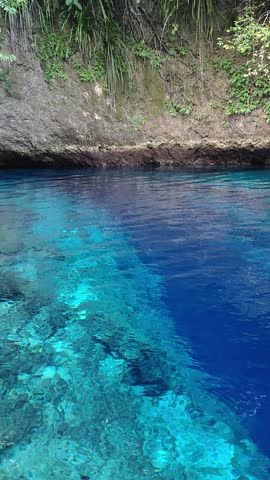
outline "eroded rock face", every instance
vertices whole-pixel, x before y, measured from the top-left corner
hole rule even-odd
[[[80,149],[70,152],[65,150],[57,152],[53,152],[22,154],[15,152],[0,152],[0,168],[23,168],[62,167],[66,168],[101,167],[160,167],[164,166],[169,167],[177,166],[181,167],[196,168],[228,166],[235,167],[247,167],[249,166],[270,167],[270,147],[254,148],[252,146],[244,147],[236,145],[235,147],[215,147],[208,145],[189,147],[178,145],[164,147],[163,145],[150,146],[141,144],[138,148],[128,146],[118,149],[107,147],[107,149],[102,151],[91,149],[84,151]]]
[[[46,83],[40,64],[33,54],[19,54],[20,61],[11,66],[11,80],[19,93],[19,97],[9,97],[2,91],[0,95],[0,167],[5,168],[56,166],[61,167],[147,166],[174,165],[194,166],[267,164],[270,160],[270,126],[261,118],[261,122],[253,122],[251,117],[238,117],[231,120],[230,126],[224,127],[222,113],[211,110],[209,99],[206,94],[200,107],[203,120],[199,122],[192,118],[172,118],[165,108],[166,86],[155,71],[150,83],[142,82],[140,95],[123,94],[116,109],[111,108],[101,85],[85,84],[80,86],[72,71],[67,82],[57,82],[50,88]],[[146,118],[143,125],[139,122],[139,118]],[[256,119],[261,116],[261,112],[256,112]]]

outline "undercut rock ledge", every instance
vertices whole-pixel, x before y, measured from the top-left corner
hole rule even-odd
[[[134,146],[89,148],[85,147],[81,148],[77,146],[65,148],[65,150],[45,151],[18,152],[14,151],[0,151],[0,168],[44,168],[53,167],[63,168],[106,167],[127,167],[131,168],[140,167],[149,167],[176,166],[190,168],[217,167],[221,166],[236,167],[270,167],[270,144],[258,147],[247,145],[235,145],[230,147],[213,145],[209,144],[205,145],[191,145],[185,146],[178,144],[162,144],[143,144]]]

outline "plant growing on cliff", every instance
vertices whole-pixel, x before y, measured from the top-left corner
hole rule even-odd
[[[149,61],[150,65],[155,68],[158,68],[165,62],[166,58],[162,53],[163,52],[158,52],[146,45],[143,41],[139,42],[135,42],[134,39],[131,42],[131,47],[136,57],[144,61]]]
[[[14,15],[18,13],[19,10],[23,7],[27,7],[28,4],[28,0],[0,0],[0,9],[1,9],[6,13],[10,15]]]
[[[16,60],[16,56],[12,54],[8,54],[6,53],[0,52],[0,61],[6,63],[11,63]]]
[[[269,109],[270,97],[270,25],[268,16],[257,17],[255,8],[247,7],[243,13],[227,31],[230,36],[224,39],[220,38],[217,43],[228,52],[232,52],[233,56],[225,60],[216,63],[216,69],[223,69],[229,80],[229,87],[228,92],[230,97],[227,103],[227,113],[230,115],[239,113],[246,114],[257,108],[262,108],[266,116],[267,121],[270,122],[270,113]]]
[[[27,6],[27,0],[0,0],[0,22],[6,15],[12,16],[16,15],[20,9]],[[12,96],[17,96],[18,94],[13,87],[13,83],[9,77],[9,68],[0,68],[0,81],[3,85],[5,91],[7,95]],[[16,56],[12,53],[0,52],[0,62],[7,66],[16,60]],[[1,27],[0,32],[1,34]]]
[[[170,100],[165,102],[165,106],[167,110],[168,110],[172,117],[176,117],[179,115],[184,117],[190,115],[192,111],[192,107],[191,102],[192,104],[192,100],[190,97],[186,97],[188,98],[185,98],[183,103],[177,102],[179,101],[174,101]]]
[[[184,64],[184,57],[188,52],[202,62],[201,48],[203,41],[211,38],[213,33],[218,27],[217,12],[219,7],[228,3],[223,0],[158,0],[152,2],[139,2],[135,0],[99,0],[95,1],[83,0],[0,0],[0,16],[17,20],[11,23],[15,29],[23,27],[34,47],[38,47],[47,80],[50,84],[53,78],[67,79],[65,64],[75,53],[81,62],[81,67],[77,69],[80,81],[91,81],[101,78],[106,79],[109,97],[113,105],[118,82],[123,84],[133,77],[137,59],[160,71],[162,77],[167,81],[164,73],[166,62],[176,57]],[[229,79],[230,102],[227,106],[228,113],[246,113],[262,105],[269,120],[269,41],[269,12],[266,7],[266,2],[262,2],[262,6],[256,9],[245,9],[228,32],[228,38],[220,40],[220,44],[227,52],[232,54],[232,65],[224,66],[224,70]],[[197,48],[194,56],[193,48],[182,46],[188,44],[184,34],[188,30],[187,39],[192,32],[199,42],[192,41],[192,47]],[[193,64],[189,62],[188,76],[197,75],[198,64],[197,59]],[[0,61],[13,61],[15,57],[0,52]],[[182,108],[181,115],[187,115],[191,107],[185,103],[178,108]],[[93,52],[98,52],[99,62],[93,61]],[[247,3],[239,0],[234,0],[236,4]],[[247,71],[243,70],[247,59]],[[27,28],[29,17],[31,28]],[[177,110],[175,104],[170,110]]]
[[[67,80],[67,75],[65,71],[65,67],[64,62],[70,58],[75,51],[73,46],[68,40],[68,35],[64,32],[60,32],[53,31],[45,24],[43,28],[43,31],[39,39],[39,56],[42,62],[47,82],[51,84],[52,80],[56,78],[60,79]]]
[[[194,24],[198,38],[202,36],[211,37],[215,26],[217,23],[217,17],[219,2],[216,0],[186,0],[182,1],[178,0],[158,0],[158,8],[160,17],[163,21],[163,30],[171,26],[171,33],[175,34],[179,29],[179,22],[184,19],[186,23]]]
[[[3,16],[10,15],[16,15],[21,8],[23,7],[27,7],[28,1],[29,0],[0,0],[0,20],[1,20]],[[9,54],[0,51],[0,61],[6,63],[10,63],[16,60],[16,56],[13,54]],[[0,32],[1,34],[1,30],[0,28]]]
[[[92,49],[89,60],[89,63],[86,67],[82,61],[78,61],[75,63],[75,67],[78,73],[81,82],[93,82],[105,78],[106,74],[106,67],[104,59],[103,52],[96,49]]]

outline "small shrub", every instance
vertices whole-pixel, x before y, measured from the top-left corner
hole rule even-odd
[[[235,23],[228,31],[230,37],[218,41],[219,45],[227,51],[233,53],[233,57],[219,61],[214,64],[215,69],[224,71],[229,81],[229,89],[228,87],[229,98],[226,108],[227,115],[243,114],[247,114],[258,108],[262,108],[265,114],[267,123],[270,121],[270,25],[268,20],[263,22],[257,18],[254,8],[248,7]]]
[[[49,27],[45,25],[44,29],[44,33],[40,36],[39,41],[39,55],[44,69],[46,81],[51,84],[54,79],[58,79],[67,80],[68,78],[65,69],[64,62],[71,58],[75,51],[74,45],[67,39],[67,35],[58,32],[50,31]]]
[[[142,42],[137,43],[133,41],[131,41],[131,46],[135,56],[143,60],[149,61],[152,67],[157,68],[159,68],[166,60],[165,56],[163,56],[161,52],[158,52],[152,49],[146,45]]]
[[[132,117],[130,120],[131,126],[133,131],[138,131],[140,130],[140,126],[144,126],[146,124],[147,120],[147,118],[143,116],[141,117]]]
[[[179,115],[183,116],[187,116],[191,114],[192,111],[191,100],[190,98],[187,98],[185,103],[181,104],[177,101],[172,101],[170,100],[165,102],[165,106],[170,113],[172,117],[176,117]]]
[[[85,67],[82,61],[80,61],[75,64],[75,68],[76,68],[81,82],[93,82],[105,77],[106,73],[106,67],[104,58],[100,52],[95,51],[90,57],[89,66]]]
[[[195,75],[197,71],[197,67],[196,64],[192,64],[187,70],[187,75],[189,76],[193,76]]]
[[[19,97],[19,93],[14,89],[14,83],[10,80],[9,75],[9,70],[7,69],[2,69],[4,68],[0,69],[0,82],[3,86],[4,90],[8,96],[15,97]]]

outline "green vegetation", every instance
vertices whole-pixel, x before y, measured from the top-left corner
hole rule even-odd
[[[0,0],[0,14],[18,15],[20,19],[20,25],[26,29],[26,18],[29,27],[37,22],[40,24],[39,47],[47,80],[51,82],[53,78],[65,78],[65,68],[61,66],[61,62],[67,61],[71,52],[75,50],[81,53],[86,70],[81,70],[80,78],[84,81],[89,77],[90,81],[98,76],[96,71],[93,75],[86,71],[91,63],[91,55],[92,49],[99,51],[99,55],[105,67],[105,73],[109,92],[114,91],[117,81],[123,81],[131,77],[134,67],[134,57],[149,61],[153,67],[159,68],[165,60],[163,53],[170,53],[167,44],[170,39],[174,39],[174,53],[179,48],[178,41],[181,35],[180,23],[195,25],[197,30],[208,35],[213,29],[213,13],[215,9],[215,0],[186,0],[182,2],[171,0],[156,0],[148,11],[141,3],[131,0],[127,2],[119,0],[64,0]],[[181,54],[185,55],[185,48],[180,46]]]
[[[146,124],[147,120],[147,118],[143,116],[139,117],[132,117],[130,120],[132,130],[137,131],[138,131]]]
[[[195,113],[195,117],[194,115],[195,120],[200,121],[203,119],[203,116],[201,112],[199,112]]]
[[[12,81],[9,78],[9,71],[8,67],[10,63],[14,62],[16,60],[16,56],[13,54],[9,54],[0,50],[0,83],[3,84],[6,94],[10,96],[16,96],[19,94],[14,90]],[[15,16],[21,9],[27,5],[27,0],[0,0],[0,14],[2,10],[6,15]],[[1,63],[5,65],[5,68],[1,68]],[[1,24],[0,26],[0,35],[1,33]],[[0,20],[1,22],[1,15]]]
[[[28,3],[28,0],[1,0],[0,3],[0,8],[6,13],[10,15],[14,15],[18,13],[23,7],[27,7]]]
[[[258,17],[256,14],[256,8],[249,7],[244,9],[243,13],[226,32],[231,35],[227,38],[220,38],[218,42],[227,52],[232,54],[230,58],[216,62],[214,67],[218,70],[223,70],[228,78],[229,82],[229,89],[228,87],[229,98],[225,106],[227,115],[243,114],[247,114],[258,108],[262,108],[266,116],[267,122],[270,122],[270,27],[268,15],[269,12],[265,12]]]
[[[185,100],[183,104],[181,104],[177,101],[172,101],[170,100],[165,102],[165,105],[167,109],[170,113],[172,117],[176,117],[179,115],[184,117],[190,115],[192,111],[192,99],[188,96]]]
[[[155,68],[159,68],[166,60],[166,56],[160,51],[156,51],[146,45],[141,41],[142,42],[135,42],[134,39],[131,43],[131,45],[132,49],[136,57],[140,59],[145,61],[149,61],[150,65]]]
[[[228,80],[227,100],[213,103],[213,107],[222,108],[227,115],[247,114],[258,108],[262,108],[268,121],[270,121],[270,1],[220,0],[154,0],[154,2],[140,2],[130,0],[0,0],[0,18],[2,26],[4,22],[8,23],[13,36],[30,38],[29,44],[33,45],[40,58],[47,82],[51,85],[55,79],[67,80],[70,67],[74,67],[80,82],[102,82],[107,89],[108,96],[113,105],[118,84],[126,85],[135,77],[136,67],[139,62],[146,63],[164,78],[164,71],[168,82],[167,65],[175,61],[185,65],[185,77],[187,83],[192,80],[204,82],[204,71],[203,52],[210,48],[208,44],[219,45],[218,59],[214,63],[214,70],[224,72]],[[179,96],[172,94],[166,104],[166,108],[174,118],[179,115],[184,117],[192,114],[193,104],[182,91]],[[15,55],[0,51],[0,62],[4,65],[5,73],[9,63],[15,60]],[[235,18],[230,17],[233,5],[238,7],[234,10]],[[225,18],[230,27],[224,31]],[[201,112],[196,112],[197,120]]]
[[[106,74],[106,67],[105,63],[104,58],[99,50],[94,49],[91,51],[91,55],[89,55],[89,64],[86,68],[82,60],[76,62],[75,67],[78,73],[81,82],[93,82],[105,78]]]
[[[15,90],[13,84],[9,78],[9,70],[7,69],[1,68],[0,71],[0,83],[2,84],[7,95],[10,96],[16,97],[18,96],[18,92]]]
[[[0,15],[2,10],[6,16],[7,15],[16,15],[22,7],[27,5],[27,0],[0,0]],[[0,62],[6,63],[10,63],[16,60],[16,56],[12,54],[8,54],[4,52],[0,51]],[[0,29],[0,34],[1,32],[1,27]],[[1,75],[1,71],[0,69],[0,73]],[[0,19],[1,21],[1,16]]]
[[[0,53],[0,61],[2,61],[4,63],[10,63],[16,60],[16,56],[12,54],[8,54],[1,52]]]
[[[75,51],[72,51],[72,47],[68,41],[67,36],[62,33],[58,34],[49,30],[48,28],[40,35],[39,42],[39,54],[44,70],[46,78],[49,84],[56,78],[66,80],[68,79],[65,69],[64,62],[70,58]]]

